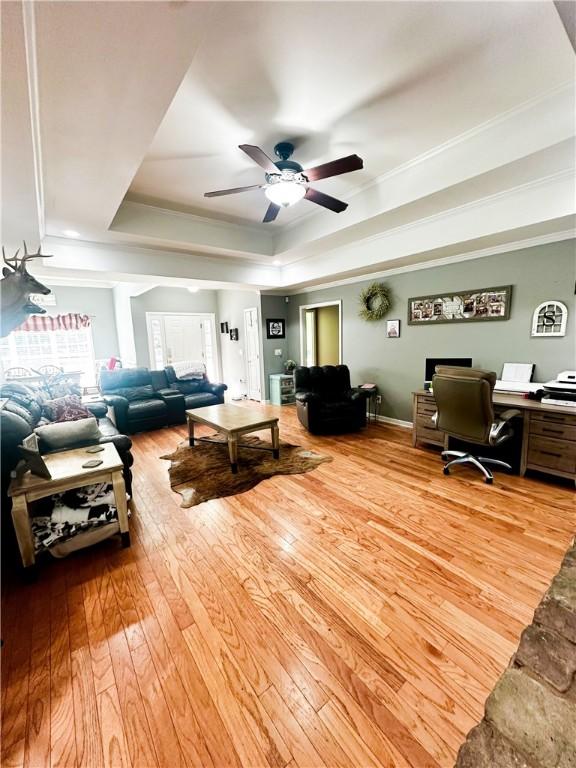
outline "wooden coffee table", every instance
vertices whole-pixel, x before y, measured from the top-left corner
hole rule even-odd
[[[266,417],[260,410],[247,408],[229,404],[220,404],[186,411],[189,434],[189,445],[194,447],[194,424],[198,423],[211,427],[227,438],[228,448],[232,474],[238,472],[238,448],[243,447],[253,449],[271,451],[275,459],[279,459],[279,438],[278,417]],[[271,448],[239,443],[239,437],[244,434],[261,430],[269,427],[271,431]],[[198,438],[198,441],[207,442],[219,442],[208,438]]]
[[[86,447],[43,455],[43,459],[51,474],[51,479],[46,479],[32,474],[28,471],[19,478],[12,480],[7,494],[12,497],[12,517],[23,565],[26,569],[35,565],[35,555],[33,537],[28,509],[28,503],[58,493],[87,485],[109,481],[113,486],[119,526],[124,547],[130,545],[130,539],[125,484],[122,471],[123,464],[113,443],[103,443],[104,450],[96,453],[87,453]],[[82,464],[92,459],[102,459],[102,464],[94,468],[83,468]]]

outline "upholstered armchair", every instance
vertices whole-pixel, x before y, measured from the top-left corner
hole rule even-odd
[[[362,392],[351,387],[349,369],[346,365],[330,366],[297,367],[294,374],[295,380],[295,395],[298,417],[302,425],[313,434],[332,434],[357,430],[366,425],[366,397]]]

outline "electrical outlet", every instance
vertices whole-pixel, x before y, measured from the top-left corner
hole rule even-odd
[[[382,397],[381,395],[377,395],[376,399],[376,403],[379,405],[381,405],[382,401]]]

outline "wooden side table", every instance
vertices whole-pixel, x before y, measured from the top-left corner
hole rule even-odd
[[[25,569],[35,565],[35,557],[34,544],[28,507],[30,502],[58,493],[87,485],[105,482],[112,483],[122,541],[125,547],[130,546],[130,539],[125,485],[122,472],[123,464],[113,443],[106,443],[101,446],[105,449],[97,453],[88,453],[86,447],[44,455],[43,459],[51,474],[51,479],[45,479],[32,474],[28,471],[19,478],[12,480],[7,494],[12,497],[12,517],[23,565]],[[81,465],[92,459],[100,459],[104,463],[94,468],[83,468]]]

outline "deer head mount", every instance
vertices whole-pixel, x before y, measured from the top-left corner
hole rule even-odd
[[[30,300],[30,294],[50,294],[50,289],[34,278],[27,270],[27,263],[34,258],[48,258],[52,256],[41,254],[41,245],[36,253],[28,253],[26,244],[24,241],[24,254],[19,257],[20,249],[10,258],[6,257],[4,247],[2,247],[2,254],[5,265],[2,270],[2,280],[0,280],[0,300],[1,304],[0,319],[0,337],[6,336],[25,321],[30,314],[45,313],[45,309],[37,305]]]

